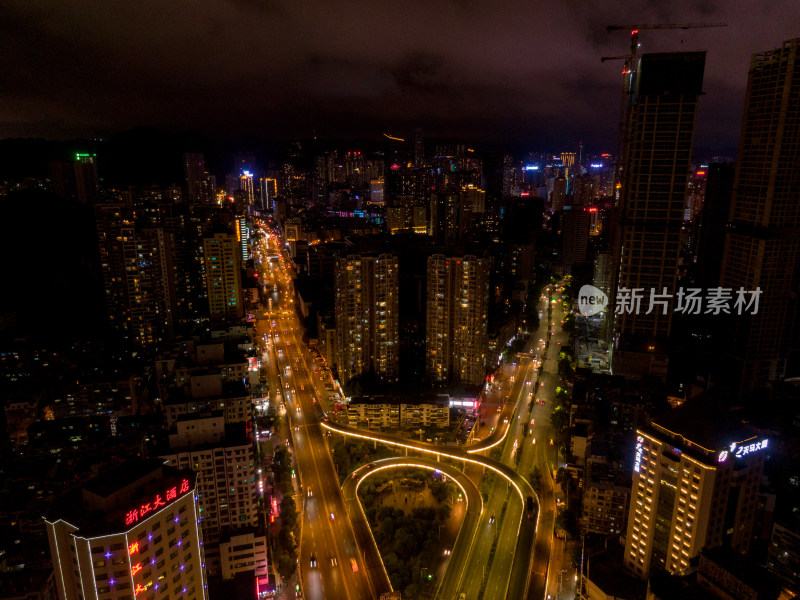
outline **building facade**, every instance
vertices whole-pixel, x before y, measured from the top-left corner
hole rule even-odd
[[[245,435],[227,435],[223,417],[220,412],[209,415],[194,415],[178,420],[175,434],[170,436],[171,451],[161,456],[169,465],[182,469],[190,469],[197,474],[196,485],[200,518],[200,525],[205,542],[206,566],[208,574],[219,575],[233,566],[222,562],[220,542],[223,534],[240,529],[255,527],[258,523],[256,487],[256,464],[253,444]]]
[[[740,389],[745,392],[784,377],[793,328],[796,324],[798,281],[798,260],[800,256],[800,182],[796,175],[800,146],[800,105],[797,101],[797,91],[800,86],[800,38],[786,41],[781,48],[753,55],[751,60],[730,214],[732,228],[726,236],[720,286],[734,290],[761,290],[757,315],[737,315],[732,352],[737,371],[741,373]]]
[[[426,325],[426,370],[429,377],[438,382],[480,385],[486,376],[488,346],[487,329],[489,268],[486,260],[472,255],[460,257],[448,257],[442,254],[435,254],[428,258]]]
[[[750,545],[764,460],[770,440],[740,426],[706,435],[705,425],[694,427],[684,420],[685,429],[676,417],[664,424],[652,423],[650,428],[637,430],[630,505],[624,559],[625,568],[635,576],[646,580],[652,569],[663,569],[671,573],[679,573],[688,569],[690,560],[697,556],[703,548],[727,547],[737,553],[745,553]],[[694,416],[686,408],[691,401],[672,412],[676,415],[680,412],[684,419]]]
[[[45,521],[60,600],[163,600],[207,600],[201,533],[198,526],[199,515],[193,474],[162,467],[161,461],[137,461],[125,464],[88,482],[76,495],[74,504],[62,501]]]
[[[355,377],[372,373],[379,379],[392,382],[397,380],[399,372],[399,286],[397,257],[389,254],[381,254],[374,256],[351,255],[337,258],[335,272],[336,330],[337,367],[341,381],[346,382]]]
[[[651,293],[656,300],[672,298],[675,293],[681,256],[681,231],[690,167],[698,101],[701,94],[705,57],[705,52],[646,54],[641,58],[635,77],[633,101],[628,128],[621,181],[621,200],[618,209],[619,217],[614,234],[618,267],[614,305],[618,307],[620,300],[626,296],[633,301],[625,303],[628,309],[616,313],[614,371],[621,374],[666,376],[667,341],[671,332],[672,311],[661,304],[650,305]],[[635,297],[642,297],[638,306]]]
[[[205,238],[203,246],[204,265],[209,306],[209,315],[212,319],[237,321],[242,318],[244,311],[241,277],[240,246],[237,236],[227,233],[218,233],[210,237]]]

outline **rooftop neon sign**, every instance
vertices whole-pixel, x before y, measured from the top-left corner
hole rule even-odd
[[[641,436],[637,436],[636,445],[636,449],[634,465],[634,472],[640,472],[642,456],[643,456],[643,448],[644,438]]]
[[[166,490],[163,500],[161,494],[156,494],[155,498],[149,502],[142,503],[138,508],[135,507],[126,512],[125,521],[125,526],[130,526],[142,519],[147,515],[162,508],[190,490],[188,479],[183,479],[180,486],[174,486]]]
[[[731,443],[727,450],[722,450],[718,456],[718,463],[724,463],[730,456],[734,456],[736,459],[764,450],[768,447],[769,439],[764,439],[753,443],[754,438],[750,438],[747,440]]]

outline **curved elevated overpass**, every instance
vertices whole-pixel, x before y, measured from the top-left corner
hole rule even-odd
[[[345,481],[342,487],[345,503],[363,558],[368,577],[374,580],[374,589],[391,588],[376,544],[357,494],[360,484],[369,477],[387,470],[402,467],[420,468],[430,470],[439,470],[451,478],[461,490],[466,502],[466,512],[448,562],[444,577],[440,583],[438,597],[443,598],[456,597],[458,588],[468,564],[468,560],[477,530],[478,521],[483,511],[483,500],[477,488],[469,478],[454,466],[423,457],[398,457],[379,460],[356,469]]]

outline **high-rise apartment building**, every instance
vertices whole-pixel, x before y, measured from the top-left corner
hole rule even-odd
[[[337,258],[335,272],[336,327],[337,335],[337,365],[340,378],[345,382],[357,376],[373,373],[381,380],[396,381],[399,371],[399,286],[397,257],[389,254],[369,255],[354,255]]]
[[[485,259],[470,255],[459,257],[450,257],[436,253],[428,258],[427,285],[426,345],[426,371],[431,378],[438,382],[480,385],[485,379],[488,351],[487,328],[489,267]]]
[[[634,303],[616,315],[614,369],[621,374],[666,376],[666,341],[670,335],[672,311],[661,304],[649,305],[651,290],[656,300],[670,298],[677,292],[676,285],[681,256],[681,237],[698,101],[701,94],[705,59],[705,52],[644,54],[641,58],[634,81],[633,97],[621,178],[621,195],[615,240],[618,269],[615,301],[627,294],[645,298],[638,307]]]
[[[637,430],[624,565],[634,575],[646,579],[652,569],[664,569],[672,574],[687,570],[691,561],[702,549],[724,546],[736,552],[745,553],[749,547],[758,504],[757,500],[764,460],[772,441],[739,422],[733,421],[719,403],[703,396],[691,400],[651,424],[649,428]]]
[[[95,210],[100,256],[105,289],[107,314],[110,324],[124,333],[136,344],[144,346],[173,338],[178,315],[173,258],[173,237],[162,227],[150,227],[137,230],[134,218],[134,209],[122,203],[97,204]]]
[[[718,287],[726,235],[726,231],[730,216],[730,210],[735,172],[735,165],[731,163],[718,163],[709,165],[705,192],[700,221],[698,245],[698,275],[700,280],[705,287]]]
[[[221,560],[219,543],[225,533],[234,530],[253,528],[258,524],[256,485],[256,463],[252,441],[246,437],[244,422],[226,424],[226,418],[222,411],[200,414],[189,414],[178,418],[169,439],[170,449],[160,456],[171,466],[194,471],[197,475],[196,485],[200,517],[200,525],[205,543],[207,570],[209,574],[220,575],[224,569]]]
[[[208,598],[201,536],[198,525],[200,514],[196,498],[194,474],[163,466],[163,460],[136,460],[123,464],[93,479],[55,503],[53,511],[45,520],[59,600],[163,600],[204,600]]]
[[[241,319],[244,313],[241,279],[241,247],[237,237],[229,233],[217,233],[210,237],[206,237],[203,243],[205,276],[209,305],[209,314],[212,319],[225,319],[235,321]]]
[[[585,263],[587,257],[587,253],[589,233],[590,216],[587,208],[581,205],[573,204],[570,209],[563,212],[561,220],[562,242],[561,262],[564,273],[572,273],[573,265]]]
[[[780,48],[753,55],[751,60],[730,214],[733,227],[726,237],[720,286],[734,290],[762,291],[757,315],[737,316],[734,321],[735,333],[732,350],[736,373],[741,373],[740,389],[744,391],[759,387],[784,376],[793,327],[795,323],[798,286],[798,260],[800,256],[800,180],[797,176],[797,166],[800,155],[800,102],[796,99],[800,88],[800,37],[786,42]]]
[[[567,184],[567,179],[564,177],[558,177],[553,180],[553,187],[551,195],[551,211],[554,213],[563,210],[566,202]]]

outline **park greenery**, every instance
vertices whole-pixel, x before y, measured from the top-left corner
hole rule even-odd
[[[431,476],[430,472],[402,470],[387,474],[380,474],[366,479],[359,489],[359,495],[393,589],[402,591],[402,598],[412,600],[432,597],[438,583],[434,573],[439,555],[440,528],[445,525],[450,516],[452,502],[457,495],[457,487],[451,482],[445,482]],[[380,499],[391,486],[390,479],[403,489],[421,493],[427,488],[437,505],[404,509],[379,505]]]
[[[344,481],[348,474],[364,464],[383,458],[394,456],[392,450],[381,444],[376,445],[365,440],[349,440],[345,438],[340,438],[330,445],[333,462],[338,474],[340,481]]]

